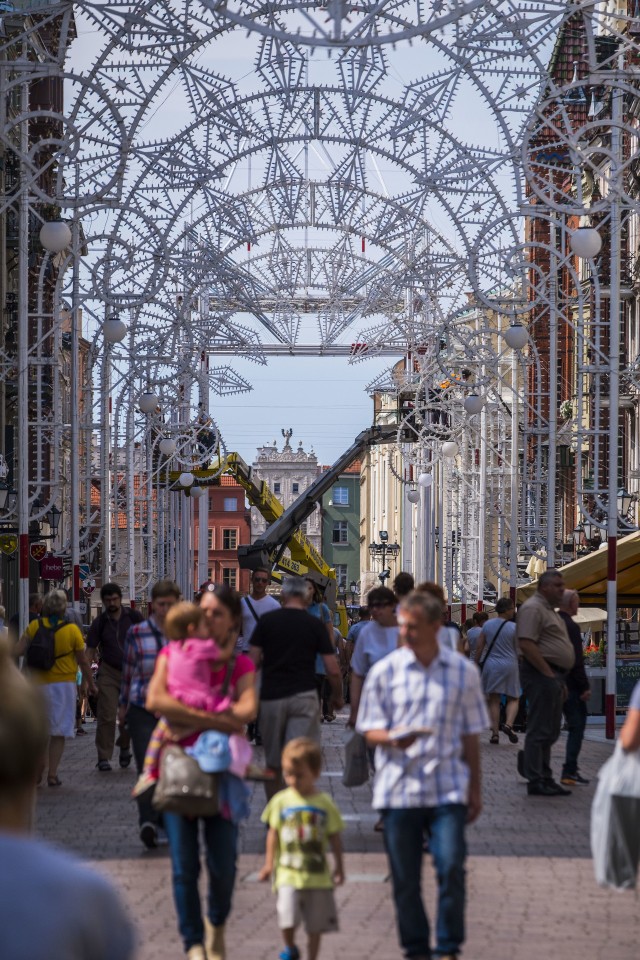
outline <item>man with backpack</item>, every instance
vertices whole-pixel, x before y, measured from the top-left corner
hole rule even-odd
[[[87,650],[90,657],[95,658],[97,650],[100,660],[97,680],[98,684],[96,736],[95,740],[98,757],[97,767],[102,773],[112,770],[110,761],[113,755],[118,704],[122,675],[124,644],[129,628],[144,619],[140,613],[122,605],[122,589],[116,582],[102,585],[101,594],[104,610],[91,624],[87,637]],[[125,728],[119,726],[119,765],[124,768],[129,766],[132,758],[129,733]]]
[[[270,578],[269,571],[265,568],[258,568],[252,572],[251,581],[251,591],[249,595],[241,599],[242,615],[242,624],[241,635],[238,641],[239,652],[248,653],[250,645],[251,637],[260,618],[266,613],[280,609],[280,605],[275,598],[266,593]],[[257,745],[261,745],[262,741],[260,736],[257,718],[254,723],[249,724],[249,739]]]

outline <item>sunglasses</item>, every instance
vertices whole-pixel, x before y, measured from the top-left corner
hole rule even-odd
[[[253,582],[262,582],[266,583],[270,581],[268,577],[257,577],[253,576]]]
[[[381,602],[377,602],[369,603],[368,606],[369,609],[384,607],[393,606],[393,604],[389,601],[383,601]]]

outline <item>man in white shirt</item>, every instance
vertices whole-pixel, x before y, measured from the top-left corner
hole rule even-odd
[[[248,596],[241,598],[242,618],[241,634],[237,642],[237,652],[248,653],[252,636],[259,620],[264,614],[280,609],[280,603],[266,592],[270,579],[270,572],[265,568],[257,568],[252,572],[251,581],[251,590]],[[258,719],[248,725],[248,734],[249,740],[258,746],[262,745],[262,738],[259,731]]]
[[[349,725],[355,726],[364,680],[373,665],[397,648],[399,634],[395,610],[397,601],[393,591],[385,587],[377,587],[368,592],[367,601],[372,620],[364,626],[359,634],[351,662],[350,709]]]
[[[261,567],[252,572],[251,583],[251,591],[249,595],[241,599],[242,615],[242,628],[238,643],[240,652],[247,653],[249,649],[251,637],[258,621],[265,613],[280,609],[280,605],[277,600],[266,593],[270,578],[269,571]]]
[[[465,823],[471,823],[481,814],[481,793],[479,736],[489,725],[478,669],[465,658],[438,643],[438,631],[444,614],[439,598],[415,592],[400,602],[398,614],[401,646],[371,668],[365,683],[356,728],[376,751],[376,770],[372,806],[383,815],[385,845],[390,866],[400,941],[406,957],[427,960],[435,955],[441,960],[456,960],[464,940],[465,871]],[[434,954],[430,940],[430,928],[421,893],[422,856],[424,831],[428,829],[438,884],[438,911]]]

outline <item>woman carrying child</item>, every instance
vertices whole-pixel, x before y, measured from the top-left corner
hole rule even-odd
[[[145,764],[145,775],[152,782],[156,776],[160,747],[170,740],[177,740],[185,747],[193,745],[204,730],[215,730],[229,735],[233,772],[240,773],[242,742],[235,735],[242,734],[245,724],[255,718],[257,709],[253,661],[243,655],[234,656],[241,615],[240,597],[226,585],[207,590],[207,619],[203,621],[190,604],[180,604],[167,616],[166,635],[177,638],[160,652],[147,694],[147,708],[163,717],[155,732]],[[225,960],[224,925],[230,912],[236,869],[239,810],[238,793],[234,788],[216,816],[195,818],[164,812],[163,817],[171,853],[173,889],[180,931],[189,960]],[[198,884],[200,865],[199,844],[200,822],[204,836],[206,865],[209,875],[207,915],[203,921]],[[228,779],[243,791],[242,782],[230,773]]]

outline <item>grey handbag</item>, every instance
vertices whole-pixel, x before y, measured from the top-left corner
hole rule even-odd
[[[160,764],[160,772],[153,796],[153,806],[160,811],[175,813],[190,817],[204,817],[213,816],[219,812],[218,786],[219,774],[203,772],[195,759],[186,753],[183,748],[176,744],[169,744],[162,749]]]
[[[216,815],[219,811],[218,787],[220,773],[205,773],[194,758],[188,754],[177,744],[168,744],[162,749],[159,767],[159,778],[155,787],[152,802],[156,809],[189,817],[204,817]],[[227,695],[236,660],[235,654],[227,666],[221,693],[223,698]]]

